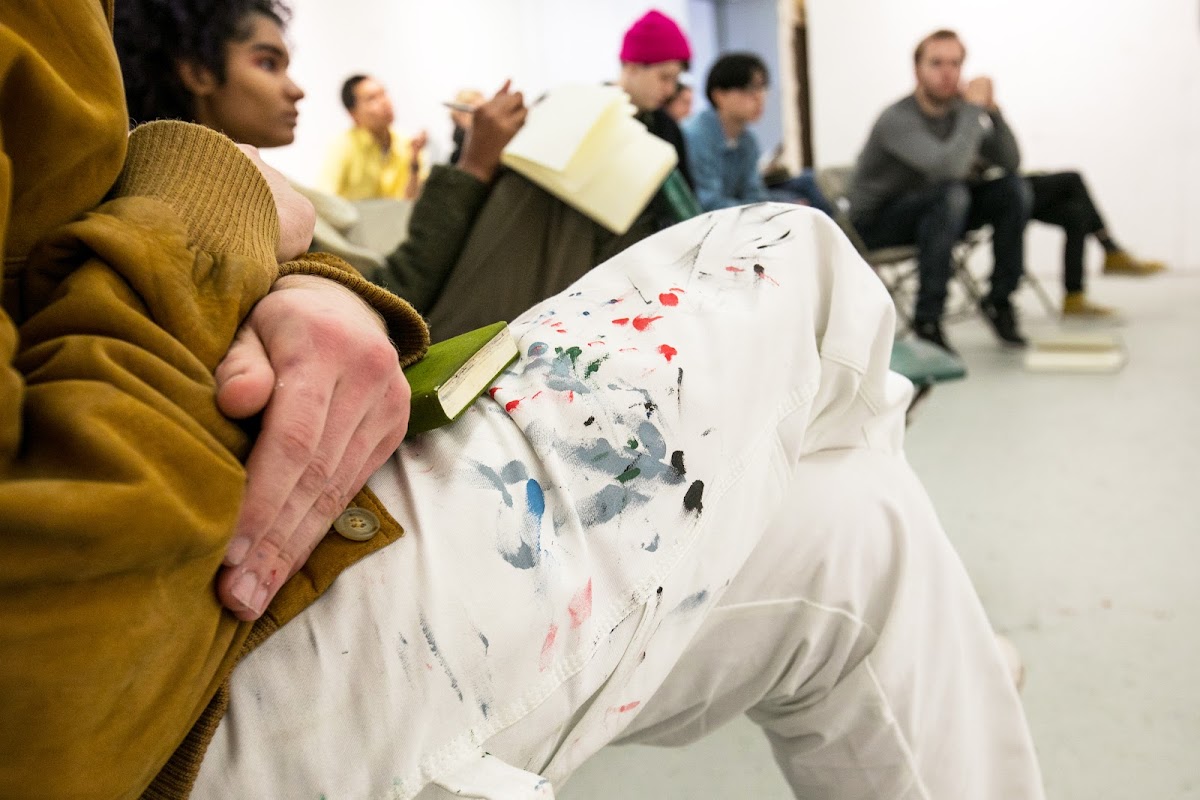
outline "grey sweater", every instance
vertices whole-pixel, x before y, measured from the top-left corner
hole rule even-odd
[[[982,166],[997,166],[1008,172],[1016,172],[1021,156],[1015,138],[999,111],[989,112],[976,105],[957,100],[944,117],[930,117],[923,112],[914,96],[909,95],[885,109],[877,120],[859,157],[848,195],[851,216],[856,222],[872,220],[884,206],[899,196],[944,181],[970,179]]]

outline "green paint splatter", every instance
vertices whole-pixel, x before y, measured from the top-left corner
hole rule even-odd
[[[634,450],[638,449],[638,443],[635,439],[631,438],[626,445],[627,449]]]
[[[585,379],[599,370],[601,364],[607,357],[598,359],[588,364],[584,376]]]
[[[637,477],[641,472],[641,470],[631,465],[624,472],[617,476],[617,480],[622,483],[627,482]]]
[[[582,349],[577,346],[573,346],[564,350],[562,347],[556,347],[555,351],[558,356],[568,356],[570,359],[573,367],[574,367],[579,356],[582,355]]]

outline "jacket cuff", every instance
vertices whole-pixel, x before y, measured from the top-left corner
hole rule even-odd
[[[428,326],[418,312],[407,302],[388,291],[366,280],[345,261],[329,253],[308,253],[298,259],[280,265],[279,277],[301,274],[319,276],[341,284],[355,293],[384,318],[390,336],[397,349],[401,366],[407,366],[422,358],[431,343]]]
[[[171,207],[187,225],[194,248],[210,253],[242,255],[264,263],[274,263],[280,228],[274,197],[267,181],[253,161],[226,136],[199,125],[176,121],[156,121],[139,126],[130,135],[126,164],[110,196],[141,196],[159,199]]]

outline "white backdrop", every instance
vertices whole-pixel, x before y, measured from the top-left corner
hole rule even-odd
[[[853,161],[874,118],[884,106],[912,89],[911,50],[919,38],[939,26],[958,29],[969,49],[965,73],[994,76],[998,98],[1023,147],[1027,169],[1080,169],[1089,181],[1115,235],[1139,255],[1164,258],[1174,267],[1200,270],[1200,160],[1200,0],[808,0],[815,157],[819,165]],[[426,127],[438,153],[448,154],[450,123],[440,103],[465,85],[493,91],[506,76],[531,95],[568,81],[596,82],[617,77],[620,37],[629,24],[653,5],[690,27],[699,61],[693,80],[701,85],[721,25],[705,0],[440,0],[436,4],[406,0],[293,0],[294,16],[288,36],[294,51],[293,75],[306,90],[296,144],[263,155],[297,180],[314,182],[328,144],[349,123],[337,97],[341,81],[354,71],[375,74],[389,86],[397,111],[397,128],[408,133]],[[1057,273],[1061,236],[1046,226],[1030,228],[1030,268]],[[740,20],[754,4],[730,3],[732,19]],[[780,104],[782,92],[776,83],[768,102]]]
[[[997,97],[1022,146],[1026,169],[1078,169],[1085,175],[1114,235],[1137,254],[1163,258],[1174,268],[1200,269],[1200,66],[1200,9],[1194,0],[807,0],[809,13],[815,157],[819,165],[853,162],[878,111],[913,88],[911,50],[922,36],[942,26],[957,30],[969,49],[964,75],[988,74],[995,78]],[[1030,269],[1055,272],[1060,264],[1061,235],[1036,224],[1028,234]]]
[[[412,0],[290,0],[294,13],[287,35],[293,58],[292,75],[308,94],[301,104],[297,140],[292,146],[263,152],[266,160],[301,182],[315,182],[328,145],[350,123],[340,102],[340,84],[354,72],[369,73],[385,82],[395,105],[397,129],[408,134],[426,127],[437,154],[449,155],[451,124],[441,101],[452,99],[458,88],[476,87],[491,95],[507,77],[530,97],[560,83],[613,81],[618,75],[621,34],[652,5],[683,23],[686,19],[686,0],[550,0],[439,0],[435,3]]]

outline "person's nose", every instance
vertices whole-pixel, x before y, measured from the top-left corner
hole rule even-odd
[[[305,91],[289,77],[285,88],[285,92],[287,97],[294,102],[297,102],[305,97]]]

